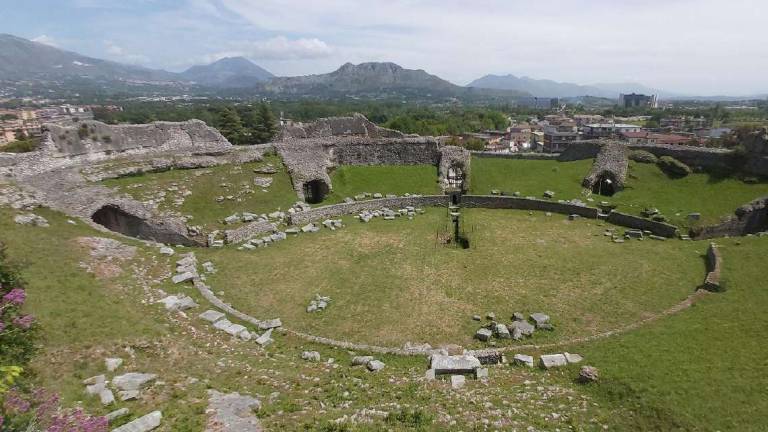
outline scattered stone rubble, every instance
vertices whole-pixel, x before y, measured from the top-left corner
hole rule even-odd
[[[385,220],[393,220],[400,217],[407,217],[410,221],[418,214],[423,214],[426,212],[422,209],[411,206],[407,206],[396,211],[385,207],[379,210],[368,211],[368,210],[363,211],[354,216],[354,217],[362,222],[368,222],[374,218],[382,217]]]
[[[381,361],[376,359],[372,356],[354,356],[351,362],[352,366],[365,366],[368,370],[372,372],[376,372],[384,369],[386,365]]]
[[[33,213],[27,213],[14,216],[14,222],[18,224],[25,225],[37,226],[42,227],[49,227],[49,224],[47,220],[41,216],[37,215]]]
[[[154,411],[146,415],[117,428],[112,430],[112,432],[148,432],[155,429],[161,425],[162,415],[161,411]]]
[[[307,307],[306,311],[309,313],[313,312],[317,312],[325,310],[331,301],[331,297],[321,296],[317,293],[314,298]]]
[[[554,330],[554,326],[550,322],[550,317],[542,313],[532,313],[529,318],[534,324],[529,323],[521,313],[514,313],[510,324],[501,323],[496,321],[496,315],[491,312],[486,317],[490,322],[476,331],[475,338],[483,342],[491,342],[494,337],[497,339],[511,339],[516,341],[520,340],[525,336],[531,337],[536,330],[545,330],[550,331]],[[471,318],[476,321],[480,320],[479,315],[475,315]]]

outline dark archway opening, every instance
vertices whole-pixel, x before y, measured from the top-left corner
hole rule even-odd
[[[201,246],[202,243],[186,235],[186,227],[167,221],[149,221],[128,212],[116,205],[112,204],[107,204],[92,214],[91,219],[96,223],[112,231],[128,236],[140,239],[154,241],[167,244],[194,246]]]
[[[329,192],[329,188],[327,184],[322,180],[316,179],[307,182],[303,184],[303,191],[306,203],[315,204],[322,202],[325,197]]]
[[[592,192],[604,196],[613,196],[617,192],[615,179],[609,175],[600,175],[597,179],[592,188]]]
[[[92,214],[92,220],[112,231],[118,232],[128,236],[140,238],[143,231],[144,220],[123,210],[117,206],[113,205],[106,205]]]

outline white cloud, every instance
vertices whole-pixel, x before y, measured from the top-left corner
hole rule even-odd
[[[51,46],[55,47],[59,46],[56,40],[52,37],[51,37],[44,34],[31,39],[32,41]]]
[[[124,48],[118,45],[114,42],[110,40],[105,40],[104,44],[106,52],[113,60],[131,64],[147,64],[151,61],[147,56],[139,54],[128,53]]]
[[[326,58],[334,54],[334,49],[326,43],[316,38],[308,38],[290,39],[284,36],[279,36],[273,38],[255,41],[229,42],[230,49],[198,57],[199,63],[210,63],[225,57],[234,57],[241,56],[250,58],[256,62],[267,61],[279,61],[308,60]]]

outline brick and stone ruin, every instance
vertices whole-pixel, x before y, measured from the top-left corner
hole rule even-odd
[[[159,171],[210,167],[225,164],[238,164],[261,160],[265,152],[274,150],[281,156],[290,176],[298,199],[311,204],[318,204],[334,189],[329,172],[342,165],[434,165],[444,196],[390,197],[305,209],[288,217],[287,222],[297,225],[357,212],[370,212],[388,208],[443,206],[509,208],[563,213],[568,215],[593,218],[604,217],[609,222],[667,237],[676,236],[677,228],[672,225],[614,211],[606,214],[583,203],[508,196],[465,196],[469,186],[471,153],[463,148],[443,145],[437,138],[408,135],[378,126],[358,114],[350,117],[334,117],[285,126],[274,143],[256,146],[233,146],[218,131],[196,120],[177,123],[163,122],[141,125],[109,125],[95,121],[84,121],[69,127],[47,125],[40,148],[32,153],[14,154],[0,153],[0,175],[10,178],[30,200],[86,221],[94,226],[137,238],[170,244],[209,246],[212,240],[178,215],[166,214],[98,183],[102,180]],[[643,150],[658,157],[670,156],[690,166],[705,169],[721,169],[739,162],[739,155],[726,150],[664,145],[629,145],[608,141],[575,142],[556,158],[560,161],[594,159],[593,167],[583,180],[583,185],[595,193],[611,195],[623,188],[627,173],[628,150]],[[718,225],[698,228],[690,233],[697,238],[750,234],[768,229],[766,198],[761,198],[738,209],[731,219]],[[255,221],[226,232],[225,241],[238,243],[275,230],[274,224],[262,221]],[[768,175],[768,154],[753,154],[742,169],[756,175]],[[480,153],[477,157],[507,157]],[[549,155],[529,155],[533,158],[554,157]]]

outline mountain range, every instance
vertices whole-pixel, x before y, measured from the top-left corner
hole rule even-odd
[[[632,92],[644,94],[654,94],[662,96],[676,96],[657,89],[653,89],[637,83],[605,83],[589,85],[585,85],[542,79],[536,79],[528,77],[519,77],[511,75],[486,75],[471,82],[468,87],[525,91],[536,97],[563,98],[586,96],[593,96],[607,98],[617,98],[619,94]]]
[[[522,97],[545,97],[576,98],[584,96],[614,99],[621,93],[655,94],[665,98],[685,98],[683,96],[651,88],[635,83],[604,83],[585,85],[510,75],[486,75],[465,86],[459,86],[423,70],[407,69],[391,62],[347,63],[331,73],[289,77],[278,77],[243,57],[226,57],[207,65],[193,66],[180,73],[125,64],[91,57],[7,34],[0,34],[0,94],[22,93],[26,95],[47,91],[51,92],[69,90],[69,94],[79,95],[84,90],[97,94],[111,93],[156,94],[164,92],[169,94],[190,93],[248,96],[304,97],[361,97],[372,98],[403,97],[424,99],[453,98],[502,102]],[[734,100],[739,98],[717,97],[718,100]]]

